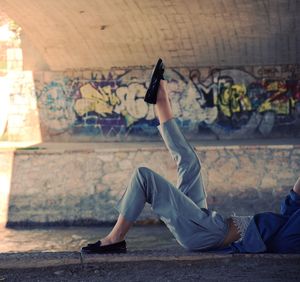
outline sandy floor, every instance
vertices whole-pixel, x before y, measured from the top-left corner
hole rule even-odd
[[[0,253],[15,252],[58,252],[79,251],[81,247],[85,245],[89,242],[94,242],[100,239],[110,232],[111,227],[55,227],[51,228],[31,229],[0,229]],[[152,225],[148,226],[134,226],[128,234],[127,239],[128,250],[139,250],[143,249],[158,250],[162,248],[175,250],[178,249],[182,249],[169,231],[164,225]]]

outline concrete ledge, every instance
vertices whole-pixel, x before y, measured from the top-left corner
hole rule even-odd
[[[165,249],[167,250],[153,251],[149,250],[141,251],[130,251],[125,254],[87,255],[81,255],[80,252],[47,252],[25,253],[0,253],[0,269],[37,268],[73,265],[79,265],[103,263],[122,262],[162,261],[208,261],[225,260],[225,261],[238,259],[239,260],[246,260],[250,258],[256,259],[277,260],[291,260],[300,261],[300,254],[271,254],[267,253],[261,254],[227,254],[207,253],[203,253],[180,251],[173,251]]]
[[[31,152],[42,150],[63,152],[68,151],[129,151],[159,149],[165,149],[164,143],[162,141],[144,142],[80,142],[71,142],[57,143],[59,142],[47,143],[48,142],[32,144],[32,142],[16,142],[0,141],[0,151],[14,150]],[[190,141],[192,145],[199,149],[204,146],[210,148],[229,148],[227,147],[238,148],[248,146],[253,147],[276,148],[287,148],[300,147],[300,138],[290,138],[288,139],[258,139],[236,140],[194,140]]]

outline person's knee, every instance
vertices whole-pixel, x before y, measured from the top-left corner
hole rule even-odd
[[[140,166],[135,169],[134,175],[142,181],[145,182],[147,182],[148,176],[152,173],[151,169],[150,169],[146,167]]]
[[[136,168],[135,171],[136,174],[139,174],[143,176],[148,175],[151,170],[149,168],[142,166],[140,166]]]
[[[137,185],[134,186],[138,189],[144,190],[143,191],[143,192],[146,198],[146,202],[151,203],[151,199],[153,192],[153,188],[154,186],[150,184],[151,180],[151,176],[152,176],[153,172],[152,170],[146,167],[140,166],[142,167],[137,167],[135,170],[135,177]]]

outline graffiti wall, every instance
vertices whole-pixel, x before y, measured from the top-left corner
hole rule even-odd
[[[209,139],[222,139],[296,137],[300,137],[300,65],[290,65],[288,66],[229,68],[220,69],[212,68],[189,69],[185,68],[167,69],[165,76],[174,112],[179,124],[191,139],[199,139],[205,136]],[[97,71],[51,72],[35,73],[35,84],[43,139],[50,141],[82,141],[105,140],[123,141],[134,140],[154,140],[158,138],[157,123],[152,106],[146,104],[143,100],[149,81],[151,69],[113,69],[109,71]]]

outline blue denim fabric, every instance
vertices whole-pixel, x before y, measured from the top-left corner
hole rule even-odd
[[[256,214],[253,218],[248,227],[243,241],[237,243],[233,243],[229,248],[221,249],[220,252],[231,253],[260,253],[264,252],[279,253],[300,253],[300,195],[291,190],[284,200],[281,205],[281,213],[279,214],[268,212]]]

